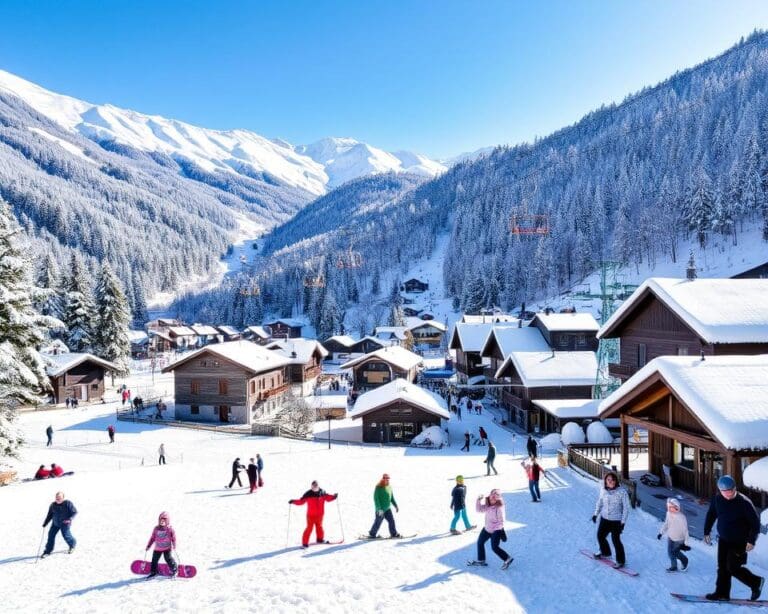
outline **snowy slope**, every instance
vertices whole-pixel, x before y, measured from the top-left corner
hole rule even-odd
[[[97,105],[50,91],[0,69],[0,90],[18,96],[36,110],[68,130],[95,141],[113,141],[142,151],[163,153],[177,159],[191,162],[208,172],[220,171],[245,174],[250,177],[263,173],[272,180],[303,189],[314,195],[324,194],[328,189],[362,175],[392,171],[408,171],[433,176],[445,170],[444,166],[419,155],[403,152],[394,155],[351,139],[326,139],[308,147],[296,147],[279,139],[268,139],[248,130],[217,131],[154,115],[149,115],[109,105]]]
[[[532,505],[520,461],[525,438],[513,439],[483,415],[449,422],[451,447],[436,451],[368,446],[296,442],[118,422],[115,444],[109,444],[105,430],[115,414],[111,405],[83,409],[28,413],[19,420],[29,440],[17,469],[31,475],[39,464],[56,462],[75,476],[0,488],[3,610],[10,612],[114,612],[117,605],[130,612],[271,612],[332,613],[461,612],[649,613],[666,611],[695,612],[701,608],[672,602],[669,591],[703,594],[713,588],[716,551],[694,540],[687,574],[666,574],[665,544],[654,539],[660,522],[640,511],[632,511],[623,536],[629,565],[641,574],[631,579],[579,555],[578,548],[595,548],[595,528],[590,522],[598,485],[557,466],[554,455],[543,459],[549,477],[541,480],[542,504]],[[488,568],[467,568],[464,561],[475,557],[476,531],[450,537],[450,491],[459,472],[466,477],[470,521],[483,523],[472,507],[476,497],[498,486],[505,495],[508,541],[502,546],[516,559],[506,572],[499,570],[500,562],[488,549]],[[168,512],[177,534],[180,559],[199,568],[193,580],[144,579],[130,574],[129,561],[141,557],[160,510]],[[305,509],[288,506],[287,500],[301,495],[315,478],[329,492],[340,492],[338,503],[327,503],[324,525],[328,539],[346,538],[342,545],[299,549]],[[389,473],[400,510],[396,517],[399,532],[419,534],[411,539],[373,543],[355,540],[373,522],[373,487],[383,472]],[[78,542],[76,551],[69,556],[60,536],[53,557],[35,562],[47,507],[60,488],[79,510],[71,529]],[[251,495],[244,489],[225,490],[234,457],[246,461],[258,451],[265,458],[265,487]],[[464,429],[475,431],[482,423],[498,448],[497,477],[485,477],[484,448],[473,446],[470,453],[458,452]],[[156,466],[158,444],[165,443],[168,466]],[[46,448],[44,430],[50,422],[55,430],[53,448]],[[732,595],[744,597],[748,591],[736,581]],[[145,392],[136,379],[129,383],[134,392]],[[737,611],[732,606],[720,605],[717,612]]]

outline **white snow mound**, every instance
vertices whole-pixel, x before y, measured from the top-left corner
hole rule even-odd
[[[430,426],[422,431],[422,432],[411,440],[411,445],[428,445],[439,448],[447,445],[447,440],[445,432],[438,426]]]
[[[596,421],[588,425],[586,433],[587,441],[592,444],[608,444],[613,443],[613,438],[605,425],[602,422]]]
[[[562,429],[561,438],[563,445],[567,446],[568,445],[585,443],[586,439],[584,431],[579,425],[574,422],[568,422]]]

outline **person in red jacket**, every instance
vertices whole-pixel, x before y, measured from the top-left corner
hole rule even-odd
[[[44,465],[41,465],[34,476],[35,481],[36,480],[43,479],[50,477],[50,470],[46,469]]]
[[[60,477],[64,472],[62,468],[54,463],[52,463],[51,468],[49,474],[50,477]]]
[[[300,499],[290,499],[288,504],[299,505],[307,504],[307,524],[302,537],[302,547],[306,549],[309,545],[309,540],[313,527],[314,527],[318,544],[329,543],[324,538],[324,532],[322,524],[324,513],[324,506],[326,501],[332,501],[337,499],[338,493],[331,495],[327,494],[324,490],[320,489],[317,481],[312,481],[310,490],[306,491]]]

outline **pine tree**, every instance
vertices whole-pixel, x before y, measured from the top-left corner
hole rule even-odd
[[[36,307],[41,314],[59,319],[62,317],[62,305],[59,292],[60,286],[60,273],[58,267],[51,254],[47,253],[38,274],[37,283],[41,290],[46,291],[42,299],[36,303]]]
[[[85,267],[78,253],[73,253],[70,267],[71,273],[66,283],[65,290],[65,301],[62,319],[66,327],[65,342],[72,352],[87,352],[92,349],[93,339],[93,326],[95,318],[94,308]]]
[[[141,279],[135,272],[132,278],[133,297],[132,306],[132,313],[133,315],[132,326],[138,329],[142,329],[149,318],[146,301],[143,289],[143,285]]]
[[[39,313],[35,305],[46,296],[32,282],[32,267],[20,242],[21,229],[14,218],[8,205],[0,198],[0,298],[0,391],[0,456],[17,456],[19,447],[23,442],[22,436],[14,424],[17,410],[20,405],[42,402],[42,396],[49,385],[43,358],[36,349],[44,342],[50,329],[62,326],[61,322]]]
[[[485,307],[485,284],[479,274],[471,279],[466,287],[463,299],[463,309],[466,314],[479,314],[481,309]]]
[[[703,248],[706,243],[706,233],[711,229],[715,206],[713,190],[711,180],[705,171],[701,168],[699,168],[693,180],[690,191],[687,209],[687,219],[690,229],[696,231],[699,244]]]
[[[130,341],[127,334],[131,318],[125,295],[109,264],[105,262],[102,267],[95,291],[96,311],[96,326],[94,332],[94,351],[101,357],[114,363],[119,368],[118,375],[125,375],[129,373]]]

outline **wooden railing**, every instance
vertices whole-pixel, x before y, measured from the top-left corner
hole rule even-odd
[[[621,448],[619,444],[576,444],[568,446],[568,464],[602,481],[606,473],[614,470],[614,466],[608,465],[613,455],[620,454]],[[617,469],[620,483],[627,489],[632,507],[637,507],[640,502],[637,495],[637,484],[635,480],[623,479]],[[647,452],[647,444],[629,444],[629,453]]]
[[[622,364],[618,363],[609,363],[608,367],[609,375],[619,378],[627,378],[632,376],[638,369],[629,365]]]

